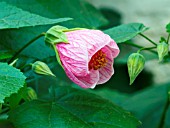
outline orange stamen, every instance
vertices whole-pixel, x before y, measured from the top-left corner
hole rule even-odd
[[[107,62],[106,55],[102,50],[100,50],[94,54],[91,59],[88,65],[90,71],[92,69],[96,70],[101,68],[105,66]]]

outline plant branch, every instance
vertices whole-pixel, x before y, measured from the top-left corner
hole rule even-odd
[[[170,103],[170,91],[169,89],[167,101],[164,108],[161,118],[158,128],[163,128],[164,126],[166,114],[168,110]]]
[[[167,42],[168,44],[170,37],[170,33],[168,35]]]
[[[41,37],[45,35],[45,33],[41,33],[41,34],[37,36],[24,45],[21,49],[19,49],[9,61],[8,63],[10,64],[11,63],[15,60],[22,51],[35,41]]]
[[[157,46],[157,44],[153,41],[144,35],[140,33],[139,35],[140,35],[150,42],[154,45]]]
[[[144,48],[144,47],[130,42],[126,42],[125,44],[127,44],[137,48],[144,49],[142,50],[148,50],[153,53],[157,54],[158,53],[153,50],[150,50],[156,48],[156,47],[145,48],[145,49]]]
[[[142,48],[137,51],[138,53],[142,51],[143,50],[150,50],[155,48],[157,47],[145,47],[147,48],[144,47]]]

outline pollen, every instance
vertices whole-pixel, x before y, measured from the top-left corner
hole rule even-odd
[[[94,54],[91,59],[88,65],[89,70],[93,69],[96,70],[101,68],[105,66],[107,62],[106,55],[102,50],[100,50]]]

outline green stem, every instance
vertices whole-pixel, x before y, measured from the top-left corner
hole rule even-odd
[[[41,34],[31,40],[27,43],[20,49],[19,49],[9,61],[8,63],[10,64],[11,63],[16,59],[21,52],[31,44],[36,40],[45,35],[45,33],[41,33]]]
[[[168,34],[167,43],[169,43],[170,35],[170,34]]]
[[[157,46],[157,44],[153,41],[144,35],[140,33],[139,35],[140,35],[150,42],[154,45]]]
[[[170,103],[170,93],[169,95],[170,90],[168,93],[168,96],[167,101],[162,114],[160,122],[158,128],[163,128],[164,126],[166,114],[168,110]]]
[[[127,42],[125,43],[134,47],[139,48],[144,50],[146,49],[143,49],[144,47],[130,42]],[[153,53],[157,54],[158,53],[153,50],[150,50],[157,47],[151,47],[145,50],[147,50],[148,50]]]
[[[28,63],[30,64],[27,64],[21,67],[20,70],[21,70],[27,67],[32,66],[32,63]]]
[[[136,52],[140,53],[142,50],[150,50],[155,48],[157,47],[148,47],[146,48],[144,47],[140,49]]]

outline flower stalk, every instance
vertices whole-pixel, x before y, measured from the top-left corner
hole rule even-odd
[[[140,35],[150,42],[151,43],[156,46],[157,46],[157,44],[146,36],[140,33],[139,35]]]
[[[21,49],[19,49],[9,61],[8,63],[10,64],[11,63],[16,59],[21,52],[35,41],[41,37],[46,35],[44,34],[46,33],[41,33],[41,34],[37,36],[24,45]]]

